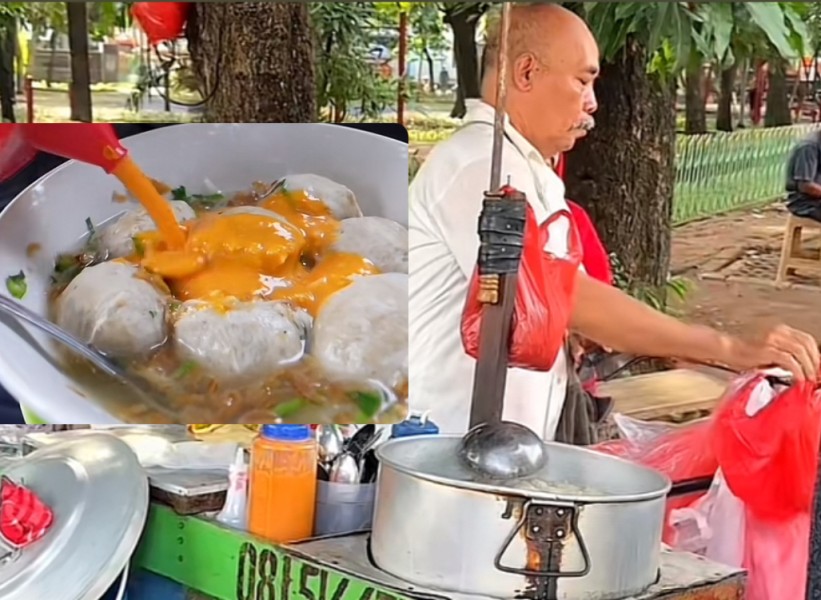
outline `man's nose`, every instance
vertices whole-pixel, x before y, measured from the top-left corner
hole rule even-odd
[[[594,90],[592,84],[584,94],[583,99],[583,110],[588,114],[592,114],[596,112],[598,107],[597,101]]]

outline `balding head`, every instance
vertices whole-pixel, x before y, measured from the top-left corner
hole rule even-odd
[[[528,4],[518,3],[511,6],[508,40],[508,86],[507,109],[514,126],[534,144],[546,158],[569,149],[592,122],[591,114],[596,110],[593,82],[598,74],[598,50],[596,42],[585,22],[576,14],[556,4]],[[486,45],[483,60],[483,99],[495,105],[495,88],[500,35],[499,10],[488,16]]]

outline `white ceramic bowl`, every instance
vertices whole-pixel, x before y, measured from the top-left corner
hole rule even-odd
[[[348,186],[356,194],[364,214],[383,216],[407,225],[408,145],[384,137],[341,126],[318,124],[186,124],[169,127],[127,138],[123,142],[139,165],[152,177],[173,186],[184,185],[193,193],[202,190],[206,179],[225,192],[247,189],[254,180],[270,181],[290,173],[316,173]],[[6,277],[24,270],[29,291],[21,302],[39,314],[46,314],[46,295],[55,255],[76,248],[86,232],[86,217],[98,224],[121,213],[127,206],[112,202],[112,193],[123,189],[117,180],[95,167],[71,161],[59,167],[22,192],[0,216],[0,294],[9,295],[5,285]],[[89,390],[78,391],[79,385],[64,375],[53,362],[54,348],[51,342],[36,330],[26,328],[31,337],[26,342],[12,329],[20,327],[0,318],[0,382],[25,408],[49,424],[91,423],[98,424],[118,423],[117,419],[87,397]],[[43,246],[34,257],[27,257],[27,247],[34,242]]]

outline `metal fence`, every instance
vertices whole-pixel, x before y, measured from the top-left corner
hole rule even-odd
[[[809,124],[776,128],[743,130],[731,133],[720,132],[701,135],[677,136],[676,175],[673,220],[678,224],[728,211],[776,200],[784,195],[784,175],[787,158],[796,141],[819,129],[820,125]]]

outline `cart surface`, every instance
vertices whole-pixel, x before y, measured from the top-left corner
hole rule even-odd
[[[162,584],[177,586],[181,598],[205,600],[485,600],[410,585],[375,568],[367,556],[367,534],[358,534],[278,546],[244,533],[231,530],[204,518],[178,515],[167,507],[153,502],[143,537],[134,560],[136,569],[162,578]],[[635,600],[736,600],[743,597],[745,578],[744,572],[722,566],[690,554],[663,551],[662,556],[662,574],[660,582]],[[129,600],[144,600],[139,592],[129,595]]]

